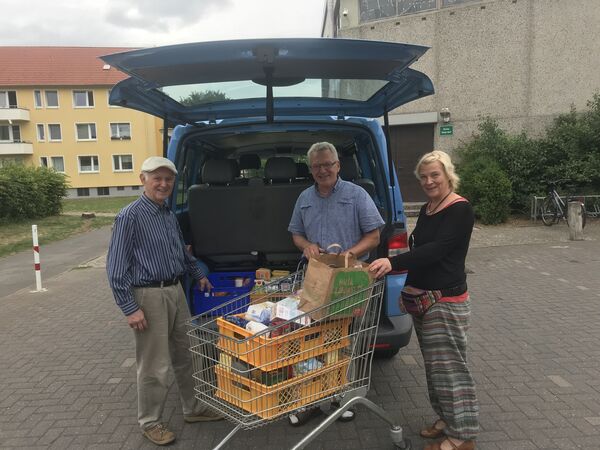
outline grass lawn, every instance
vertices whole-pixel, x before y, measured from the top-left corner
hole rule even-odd
[[[30,219],[18,222],[0,222],[0,257],[12,254],[32,247],[31,225],[36,224],[38,228],[38,237],[40,245],[64,239],[73,235],[93,229],[112,224],[115,217],[98,216],[92,219],[83,219],[79,216],[59,215],[40,219]],[[70,212],[118,213],[122,208],[140,196],[132,197],[117,197],[74,199],[63,199],[63,212]]]
[[[4,223],[0,223],[0,257],[9,255],[24,250],[32,248],[32,237],[31,226],[34,224],[38,226],[38,238],[40,246],[56,241],[64,239],[75,234],[112,224],[114,221],[114,217],[98,217],[91,219],[83,219],[78,216],[69,216],[61,215],[48,217],[41,219],[32,219],[20,222]]]
[[[63,212],[88,212],[117,213],[124,207],[139,197],[140,196],[126,197],[87,198],[79,199],[67,199],[63,200]]]

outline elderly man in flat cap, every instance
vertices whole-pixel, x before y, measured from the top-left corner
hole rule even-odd
[[[177,173],[176,167],[170,160],[160,157],[150,157],[142,163],[140,178],[144,188],[143,195],[120,211],[115,220],[107,258],[107,270],[109,282],[117,304],[127,318],[127,322],[134,332],[136,348],[138,405],[138,421],[144,436],[157,445],[165,445],[175,441],[175,435],[160,422],[168,390],[168,367],[172,365],[181,398],[184,420],[189,423],[218,420],[222,418],[195,398],[188,338],[186,334],[186,321],[190,316],[183,288],[180,281],[182,276],[187,273],[197,280],[201,290],[210,289],[210,283],[196,264],[196,259],[187,252],[177,219],[167,203],[172,193]]]

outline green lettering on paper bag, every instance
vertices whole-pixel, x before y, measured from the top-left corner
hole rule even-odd
[[[329,315],[348,316],[352,316],[359,312],[362,305],[367,298],[369,291],[356,293],[366,288],[370,285],[370,276],[364,271],[343,271],[335,274],[334,277],[330,300],[332,304],[329,309]],[[345,297],[349,297],[339,302],[336,301]]]

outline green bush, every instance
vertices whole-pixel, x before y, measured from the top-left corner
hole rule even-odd
[[[579,193],[600,193],[600,95],[596,94],[588,104],[589,109],[579,114],[574,108],[568,113],[559,116],[548,130],[545,138],[541,140],[544,156],[548,166],[545,171],[549,180],[557,180],[564,179],[577,186]]]
[[[62,207],[61,200],[66,194],[68,186],[65,175],[43,167],[38,168],[20,165],[11,165],[0,168],[0,220],[18,220],[30,218],[39,218],[59,214]]]
[[[483,158],[496,163],[498,167],[508,178],[512,187],[508,201],[511,211],[526,211],[529,206],[531,195],[544,185],[543,173],[540,169],[540,144],[536,141],[531,139],[524,133],[512,136],[500,129],[496,122],[488,118],[479,125],[480,134],[475,136],[471,141],[456,150],[459,158],[457,166],[460,175],[463,166],[467,165],[471,162]]]
[[[463,188],[469,190],[475,208],[480,207],[480,213],[483,220],[481,208],[486,209],[497,201],[497,192],[478,181],[479,177],[472,173],[474,167],[487,170],[488,176],[499,171],[508,179],[509,184],[490,179],[489,182],[504,186],[511,190],[508,202],[511,211],[524,212],[529,211],[532,195],[545,195],[548,181],[565,180],[564,184],[559,183],[559,191],[566,194],[596,194],[600,192],[600,95],[596,94],[588,104],[588,110],[578,113],[573,107],[570,112],[558,116],[547,130],[545,136],[538,139],[530,138],[524,133],[512,135],[502,130],[494,120],[487,118],[478,125],[479,133],[470,141],[455,149],[458,173],[463,177],[467,175],[467,185]],[[499,211],[496,217],[505,217],[505,211]],[[571,191],[565,189],[567,185],[573,186]],[[491,212],[485,216],[492,218]]]
[[[485,224],[496,224],[505,222],[510,214],[510,201],[512,193],[512,186],[509,178],[497,162],[486,156],[479,156],[462,165],[460,187],[459,192],[472,203],[476,218]]]

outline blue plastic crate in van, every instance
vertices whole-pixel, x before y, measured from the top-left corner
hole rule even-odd
[[[209,280],[213,286],[212,292],[201,292],[198,288],[197,284],[193,286],[192,305],[192,314],[196,315],[204,313],[242,295],[250,292],[254,285],[255,279],[255,272],[215,272],[208,275]],[[218,309],[211,314],[218,315],[224,315],[232,312],[231,307]],[[238,303],[234,306],[243,306],[249,302],[249,296]]]

